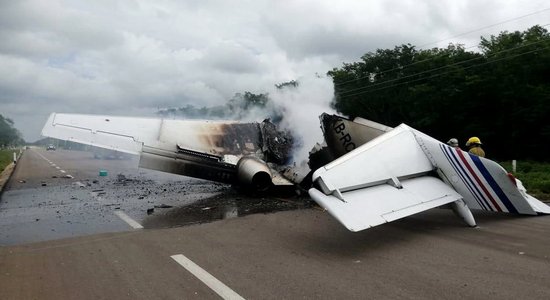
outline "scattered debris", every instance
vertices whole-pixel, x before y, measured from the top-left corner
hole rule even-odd
[[[210,207],[203,207],[202,210],[209,210],[212,208]]]
[[[126,181],[127,179],[125,175],[121,174],[117,174],[117,182],[121,182],[122,183]]]
[[[26,181],[24,180],[20,180],[19,183],[26,183]]]
[[[161,204],[159,205],[155,205],[154,208],[171,208],[174,206],[165,204]]]
[[[66,174],[68,175],[64,175],[63,178],[73,179],[74,177],[72,175]]]
[[[81,188],[84,188],[86,185],[80,182],[75,182],[73,183]]]

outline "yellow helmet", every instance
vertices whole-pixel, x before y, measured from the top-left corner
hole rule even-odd
[[[466,143],[466,146],[469,146],[473,144],[477,144],[481,145],[482,144],[479,138],[477,137],[471,137],[471,139],[470,137]]]

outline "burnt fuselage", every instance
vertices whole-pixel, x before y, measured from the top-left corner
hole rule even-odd
[[[287,132],[277,130],[277,126],[266,120],[260,123],[255,122],[251,123],[199,121],[179,121],[187,123],[175,126],[167,121],[163,126],[157,146],[143,146],[140,166],[147,168],[225,183],[234,183],[254,186],[259,189],[265,189],[271,182],[271,176],[267,163],[283,164],[289,160],[293,144],[292,136]]]

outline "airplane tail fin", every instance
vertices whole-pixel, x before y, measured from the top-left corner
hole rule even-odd
[[[426,149],[426,153],[432,156],[437,163],[437,167],[453,188],[462,195],[470,208],[498,212],[503,212],[519,214],[534,215],[541,213],[550,214],[550,207],[533,197],[527,194],[520,181],[512,177],[502,166],[491,160],[477,156],[443,144],[435,145],[432,143],[424,143]]]

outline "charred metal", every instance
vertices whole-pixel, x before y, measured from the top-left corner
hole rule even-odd
[[[266,162],[272,162],[278,164],[285,164],[289,162],[292,157],[292,150],[294,147],[294,139],[290,132],[278,130],[277,126],[267,119],[260,124],[262,152],[264,153]]]

